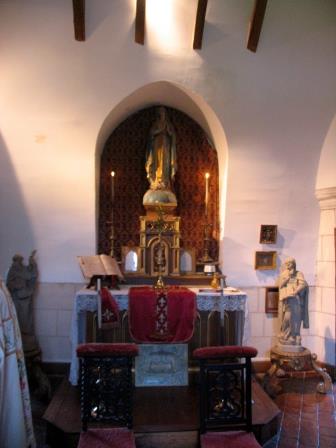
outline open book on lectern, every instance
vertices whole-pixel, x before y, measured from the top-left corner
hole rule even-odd
[[[90,281],[90,286],[94,286],[91,284],[93,279],[98,278],[110,277],[111,279],[115,279],[121,281],[124,279],[116,259],[108,255],[104,254],[99,255],[85,256],[77,256],[78,262],[84,277],[86,279]],[[113,280],[112,285],[115,283]]]

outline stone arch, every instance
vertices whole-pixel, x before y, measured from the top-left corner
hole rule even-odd
[[[116,127],[129,116],[141,109],[159,104],[164,104],[169,107],[177,109],[183,112],[199,124],[206,134],[217,150],[219,170],[219,184],[220,206],[219,210],[220,220],[220,236],[219,259],[223,259],[223,247],[222,243],[224,232],[226,198],[227,184],[228,156],[228,148],[227,141],[223,127],[218,118],[215,112],[200,95],[189,89],[181,85],[167,81],[159,81],[141,87],[122,100],[106,117],[101,127],[97,137],[95,157],[96,179],[96,230],[98,227],[98,208],[100,157],[107,139]]]

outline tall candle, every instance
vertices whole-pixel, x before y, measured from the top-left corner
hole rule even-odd
[[[115,172],[113,171],[111,171],[111,178],[112,176],[111,185],[111,194],[112,204],[114,201],[114,184]]]
[[[207,217],[208,211],[208,204],[209,186],[209,179],[210,175],[211,174],[207,173],[205,175],[205,214]]]

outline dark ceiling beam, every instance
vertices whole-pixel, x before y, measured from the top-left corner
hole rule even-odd
[[[248,35],[247,48],[253,52],[256,52],[263,23],[266,8],[267,4],[267,0],[255,0],[254,8],[249,26],[249,31]]]
[[[85,0],[73,0],[73,13],[74,29],[75,39],[78,41],[85,41]]]
[[[206,11],[207,7],[208,0],[198,0],[197,12],[196,17],[193,45],[193,49],[201,49],[202,47],[202,41],[205,22]]]
[[[137,0],[136,7],[135,29],[135,42],[142,45],[144,44],[145,34],[145,18],[146,4],[146,0]]]

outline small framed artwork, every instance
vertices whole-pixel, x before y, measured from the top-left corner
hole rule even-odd
[[[265,290],[265,313],[270,314],[277,315],[278,313],[279,292],[279,288],[275,286],[271,286],[273,287],[266,287]]]
[[[276,258],[277,252],[275,251],[256,251],[255,256],[255,269],[258,270],[272,270],[276,268]]]
[[[277,240],[277,225],[261,225],[260,234],[260,243],[263,244],[275,244]]]

